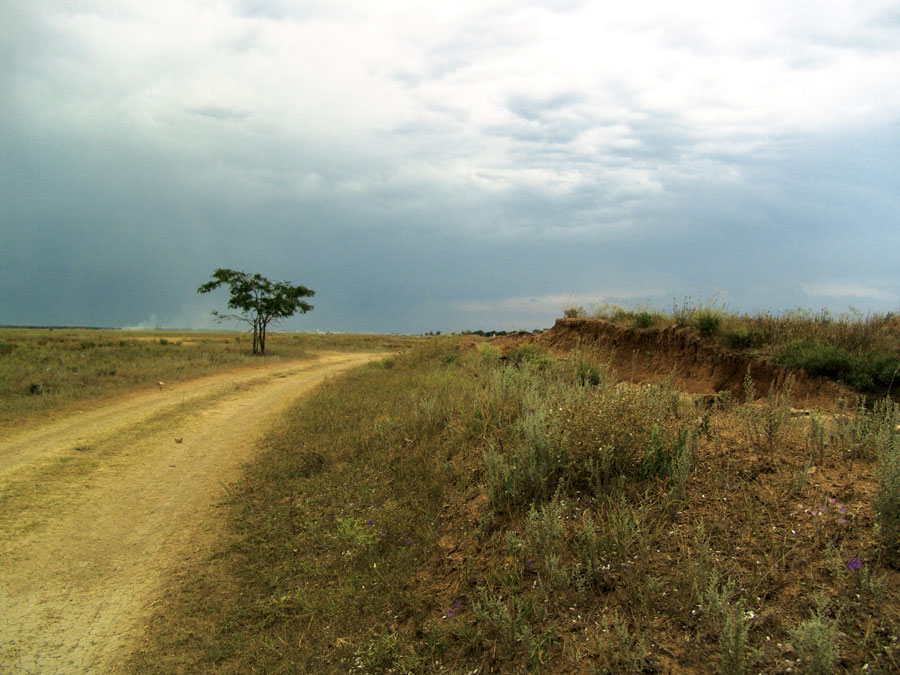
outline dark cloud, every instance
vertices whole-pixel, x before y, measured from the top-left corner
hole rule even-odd
[[[209,311],[224,299],[195,293],[216,267],[235,267],[315,288],[315,311],[283,327],[331,330],[412,331],[548,326],[568,296],[587,302],[648,302],[666,308],[688,296],[700,301],[715,297],[735,309],[784,309],[803,305],[891,310],[900,303],[898,165],[899,130],[890,106],[864,124],[836,124],[807,131],[762,117],[707,128],[694,117],[697,104],[652,105],[625,72],[583,86],[575,80],[528,88],[524,75],[482,82],[534,36],[534,26],[505,21],[520,4],[495,5],[455,18],[454,33],[424,42],[409,63],[392,60],[361,72],[395,73],[372,84],[351,68],[346,80],[316,79],[317,65],[267,53],[295,48],[284,34],[273,41],[257,23],[285,31],[313,16],[339,22],[342,5],[249,1],[234,3],[254,27],[227,28],[211,44],[213,69],[195,65],[182,84],[154,48],[138,56],[118,45],[124,63],[108,90],[87,36],[61,35],[34,11],[0,10],[1,33],[23,48],[0,66],[8,91],[0,106],[0,323],[87,323],[109,325],[211,326]],[[229,78],[221,47],[229,56],[262,64]],[[258,78],[291,83],[297,71],[309,76],[302,86],[253,89]],[[365,96],[352,87],[368,82]]]

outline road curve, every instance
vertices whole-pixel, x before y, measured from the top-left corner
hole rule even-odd
[[[120,656],[129,652],[174,569],[202,549],[222,531],[223,522],[215,507],[258,449],[259,442],[289,404],[330,376],[386,355],[367,353],[329,353],[310,359],[227,373],[132,396],[0,440],[0,671],[34,673],[115,672]]]

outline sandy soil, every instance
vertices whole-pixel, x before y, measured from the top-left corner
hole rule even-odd
[[[213,376],[136,395],[0,439],[0,672],[116,672],[119,659],[135,646],[154,605],[177,570],[202,553],[224,529],[219,503],[260,445],[260,441],[288,404],[330,376],[384,355],[328,353],[313,360],[275,364]]]

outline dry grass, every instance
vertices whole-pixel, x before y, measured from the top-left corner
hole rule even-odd
[[[0,429],[29,423],[48,414],[68,411],[83,401],[117,396],[128,391],[154,386],[159,382],[182,381],[234,368],[278,360],[304,358],[318,350],[360,350],[383,349],[392,351],[413,342],[414,338],[372,335],[367,336],[271,333],[266,357],[252,357],[250,336],[240,333],[87,330],[81,329],[0,329]]]
[[[900,414],[889,401],[876,410],[852,406],[843,414],[792,416],[787,392],[775,391],[758,403],[691,403],[665,387],[618,386],[598,353],[558,361],[534,349],[504,361],[488,344],[479,349],[441,338],[382,365],[371,365],[325,387],[290,415],[231,503],[233,539],[177,587],[153,623],[153,640],[130,664],[136,672],[671,672],[675,673],[738,672],[897,672],[900,668],[900,576],[894,568],[897,545],[884,525],[898,521]]]

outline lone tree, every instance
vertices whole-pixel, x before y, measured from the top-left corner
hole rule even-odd
[[[241,314],[223,314],[217,311],[212,312],[218,321],[233,319],[244,321],[251,325],[253,333],[253,354],[265,354],[266,332],[269,324],[299,313],[304,314],[314,307],[301,299],[313,296],[315,292],[303,286],[295,286],[288,282],[273,282],[257,274],[249,275],[243,272],[227,269],[217,269],[212,276],[212,280],[198,288],[198,293],[208,293],[225,284],[229,287],[230,297],[227,305],[229,309],[240,310]]]

